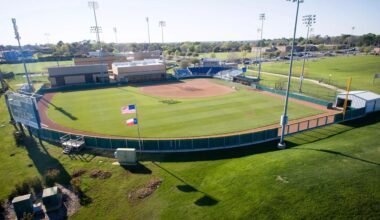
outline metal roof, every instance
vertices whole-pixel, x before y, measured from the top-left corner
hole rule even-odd
[[[108,69],[106,64],[93,64],[89,65],[82,65],[68,66],[52,67],[48,67],[48,70],[49,76],[59,76],[71,74],[80,74],[93,73],[108,72]]]
[[[27,194],[25,195],[24,195],[13,198],[12,203],[16,203],[21,201],[30,200],[31,198],[31,194]]]
[[[355,96],[361,99],[368,101],[379,99],[380,99],[380,95],[370,91],[351,91],[350,90],[349,95]],[[346,93],[341,93],[338,95],[346,95]]]
[[[42,196],[43,198],[53,196],[58,194],[58,187],[56,186],[48,188],[47,188],[43,190],[43,194]]]

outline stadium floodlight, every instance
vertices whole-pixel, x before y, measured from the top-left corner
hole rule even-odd
[[[33,90],[32,83],[30,79],[29,75],[25,61],[23,50],[20,41],[21,37],[20,36],[16,22],[16,19],[14,18],[12,18],[13,27],[15,35],[15,39],[18,41],[19,50],[20,50],[21,57],[23,64],[24,70],[28,85],[28,89]]]
[[[118,43],[117,32],[117,28],[115,27],[113,27],[113,31],[115,36],[115,43]]]
[[[147,29],[148,33],[147,31],[148,35],[148,44],[150,44],[150,32],[149,21],[149,17],[146,17],[147,27]]]
[[[89,1],[88,3],[88,7],[93,10],[94,18],[95,22],[95,26],[91,26],[90,28],[91,32],[96,33],[96,38],[99,50],[99,58],[101,64],[102,62],[102,47],[100,39],[100,37],[99,32],[100,34],[102,30],[100,26],[98,26],[96,13],[96,9],[100,8],[99,7],[98,3],[95,1]]]
[[[293,63],[294,47],[296,34],[298,17],[299,7],[300,3],[303,3],[303,0],[288,0],[286,1],[297,2],[296,11],[295,23],[294,27],[292,43],[291,52],[290,62],[289,73],[288,78],[286,95],[285,99],[284,110],[283,115],[282,115],[280,120],[281,128],[281,134],[280,141],[278,144],[278,148],[283,149],[287,146],[286,145],[284,141],[285,129],[286,125],[287,127],[288,119],[287,113],[289,94],[290,86],[291,82],[292,70]]]
[[[159,21],[159,27],[161,27],[162,35],[162,43],[164,43],[164,37],[163,28],[166,27],[166,22],[164,21]]]
[[[259,15],[259,20],[261,20],[261,26],[260,30],[261,34],[260,40],[259,57],[259,61],[258,76],[259,81],[261,77],[261,70],[262,60],[261,55],[263,43],[262,41],[263,35],[263,26],[265,18],[265,14],[263,13]]]
[[[307,34],[305,46],[303,56],[303,61],[301,73],[300,77],[300,81],[299,92],[302,93],[302,89],[304,74],[304,69],[306,58],[308,57],[307,50],[308,44],[309,34],[311,30],[310,30],[312,25],[316,23],[316,15],[306,15],[304,16],[303,17],[303,23],[306,25],[307,29]]]

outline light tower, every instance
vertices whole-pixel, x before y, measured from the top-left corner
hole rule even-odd
[[[149,17],[146,17],[147,26],[148,40],[148,44],[150,44],[150,32],[149,21]]]
[[[162,35],[162,43],[164,43],[164,35],[163,28],[166,27],[166,22],[164,21],[159,21],[159,27],[161,27]]]
[[[117,44],[118,43],[117,32],[117,28],[115,27],[113,27],[113,31],[115,36],[115,43]]]
[[[24,55],[20,41],[21,38],[19,34],[18,29],[15,18],[12,18],[13,27],[15,34],[15,38],[18,42],[19,49],[21,54],[21,58],[23,63],[24,70],[28,85],[28,89],[30,90],[31,93],[33,90],[33,86],[30,79],[27,68],[24,57]]]
[[[258,77],[259,81],[261,77],[261,62],[262,64],[261,59],[262,59],[261,57],[261,53],[263,44],[262,40],[263,36],[263,25],[265,18],[265,14],[263,13],[259,15],[259,20],[261,20],[261,26],[260,33],[261,31],[260,43],[259,56],[259,60]]]
[[[100,37],[99,33],[103,32],[102,31],[102,27],[98,26],[96,13],[96,9],[100,8],[99,7],[98,3],[95,1],[89,1],[88,3],[88,7],[93,10],[94,18],[95,22],[95,26],[91,26],[90,29],[90,30],[92,33],[96,33],[96,37],[99,50],[99,63],[102,64],[103,62],[103,51],[100,39]],[[105,72],[101,72],[103,80],[106,78],[106,74]]]
[[[299,92],[302,93],[302,87],[304,75],[304,69],[306,58],[308,55],[306,54],[308,45],[308,40],[311,26],[316,23],[316,15],[307,15],[303,16],[303,23],[306,25],[307,29],[307,34],[303,57],[302,71],[301,72],[300,79],[300,83]]]
[[[284,110],[283,115],[282,115],[280,120],[281,128],[281,134],[280,141],[278,144],[278,148],[283,149],[286,147],[284,140],[285,130],[288,120],[287,112],[288,104],[289,93],[291,81],[292,72],[293,60],[294,45],[295,41],[297,26],[299,7],[300,3],[303,3],[303,0],[286,0],[289,1],[296,2],[297,4],[296,9],[296,13],[294,29],[292,42],[291,53],[290,63],[289,72],[288,78],[286,95],[285,99]]]

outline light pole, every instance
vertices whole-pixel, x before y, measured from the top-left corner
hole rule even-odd
[[[150,44],[150,32],[149,21],[149,17],[146,17],[147,26],[148,36],[148,44]]]
[[[304,75],[304,70],[306,58],[308,55],[306,54],[308,45],[309,34],[312,24],[315,24],[316,20],[316,15],[307,15],[303,16],[303,23],[306,25],[307,29],[307,34],[303,57],[302,72],[301,70],[300,83],[299,92],[302,93],[302,87]]]
[[[278,144],[278,148],[283,149],[287,146],[286,145],[284,141],[285,129],[286,126],[288,121],[287,111],[288,105],[289,92],[290,88],[291,78],[292,73],[293,57],[294,45],[295,41],[297,26],[298,15],[299,9],[299,4],[303,2],[303,0],[286,0],[289,1],[295,2],[297,3],[296,12],[295,22],[293,36],[291,52],[290,64],[289,71],[287,88],[284,107],[284,112],[280,119],[281,127],[281,134],[280,141]]]
[[[118,43],[117,32],[117,28],[115,27],[113,27],[113,31],[115,36],[115,43],[117,44]]]
[[[258,75],[258,80],[260,80],[261,74],[261,66],[262,60],[261,62],[262,57],[261,59],[261,54],[263,42],[262,43],[263,33],[263,25],[265,18],[265,14],[263,13],[259,15],[259,20],[261,20],[261,30],[260,28],[261,33],[260,42],[259,57],[260,61],[259,59]]]
[[[162,35],[162,43],[164,43],[164,35],[163,28],[166,27],[166,22],[164,21],[159,21],[159,27],[161,27]]]
[[[103,62],[103,52],[99,33],[103,32],[102,31],[102,29],[99,25],[98,27],[96,12],[96,8],[97,10],[99,7],[98,3],[95,1],[89,1],[88,4],[89,8],[93,10],[94,18],[95,22],[95,26],[90,27],[90,31],[94,33],[96,33],[96,37],[99,50],[99,61],[101,65]],[[100,81],[103,82],[103,79],[104,81],[106,77],[105,72],[102,72],[102,78],[104,78]]]
[[[12,18],[13,27],[15,34],[15,38],[18,42],[19,49],[21,54],[21,58],[23,63],[24,70],[28,85],[29,92],[32,92],[33,90],[33,86],[31,82],[27,68],[25,61],[23,52],[20,41],[21,38],[19,34],[18,29],[15,18]]]

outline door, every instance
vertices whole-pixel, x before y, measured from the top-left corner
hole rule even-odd
[[[65,81],[64,77],[62,76],[58,77],[55,78],[56,82],[56,85],[59,86],[64,86],[66,84]]]

